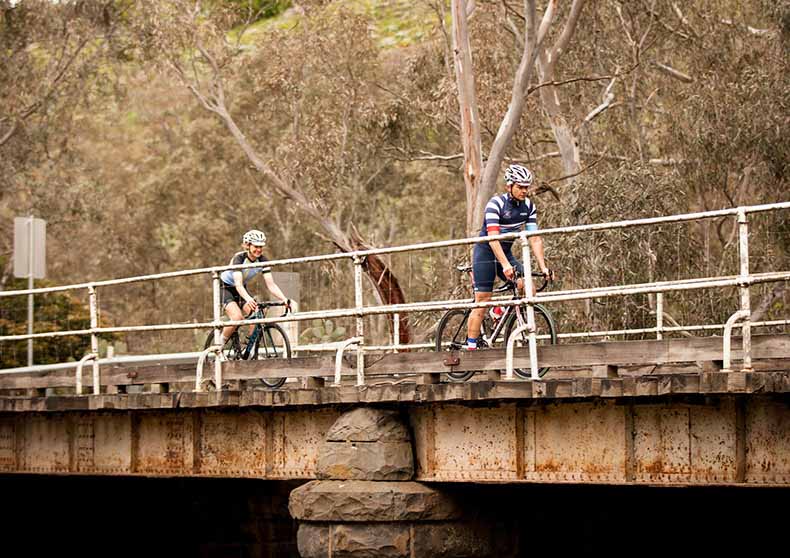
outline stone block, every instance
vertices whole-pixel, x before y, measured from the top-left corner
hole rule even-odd
[[[293,518],[303,521],[349,522],[446,520],[460,518],[462,514],[460,504],[451,496],[416,482],[346,481],[324,481],[308,482],[291,492],[289,500],[289,512]]]
[[[380,441],[389,442],[410,440],[410,434],[397,411],[372,408],[368,407],[360,407],[342,415],[327,432],[326,440],[332,442],[350,441],[355,442],[373,442]]]
[[[328,524],[321,524],[301,523],[298,528],[297,533],[297,547],[301,558],[328,558],[330,555],[328,551],[329,547],[329,538],[331,526]]]
[[[320,447],[316,468],[316,477],[320,479],[328,479],[387,480],[396,481],[411,480],[414,475],[414,468],[412,448],[410,441],[401,441],[397,442],[326,442]]]
[[[331,533],[332,541],[333,558],[411,558],[409,524],[367,523],[365,524],[343,524],[334,526]]]

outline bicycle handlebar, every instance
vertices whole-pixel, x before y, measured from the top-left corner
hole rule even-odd
[[[282,315],[286,315],[291,312],[291,308],[289,304],[281,301],[268,301],[260,302],[256,300],[257,305],[258,307],[257,311],[262,313],[265,309],[273,307],[280,307],[284,306],[286,309],[285,313]]]
[[[544,290],[552,280],[541,272],[537,271],[532,271],[532,277],[541,277],[543,280],[541,284],[537,289],[537,293]],[[471,273],[472,269],[473,269],[471,265],[459,265],[455,268],[462,273]],[[515,282],[511,280],[505,282],[505,284],[497,290],[507,290],[515,287]],[[514,280],[522,276],[518,271],[514,269]]]

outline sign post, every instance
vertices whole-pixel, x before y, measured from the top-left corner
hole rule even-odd
[[[28,277],[28,290],[34,289],[34,278],[43,279],[46,274],[46,222],[42,219],[36,219],[32,216],[15,218],[14,225],[14,276],[20,278]],[[32,292],[28,297],[28,334],[33,335],[34,311],[34,303]],[[33,338],[28,338],[28,365],[33,366]]]

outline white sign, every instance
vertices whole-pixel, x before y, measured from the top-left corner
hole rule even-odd
[[[17,217],[14,221],[14,276],[18,278],[26,278],[30,276],[30,264],[32,256],[33,272],[33,278],[42,280],[46,275],[46,220],[30,217]]]

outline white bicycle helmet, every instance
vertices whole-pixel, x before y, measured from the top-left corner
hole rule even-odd
[[[242,242],[246,244],[248,243],[257,246],[265,246],[266,242],[266,236],[262,231],[253,229],[245,233],[243,236]]]
[[[521,165],[515,164],[511,164],[506,170],[504,176],[505,181],[508,186],[515,184],[515,183],[531,185],[533,181],[533,174],[529,169]]]

